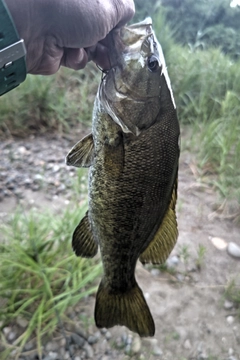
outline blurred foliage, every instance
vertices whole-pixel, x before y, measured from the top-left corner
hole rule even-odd
[[[240,40],[239,36],[240,28],[240,7],[230,7],[231,0],[201,0],[197,1],[193,0],[162,0],[162,5],[166,14],[167,23],[169,24],[170,28],[174,30],[174,38],[183,45],[187,45],[194,49],[199,48],[219,47],[223,52],[228,54],[235,59],[239,58],[240,54]]]
[[[91,121],[93,104],[98,85],[100,80],[101,74],[95,65],[91,62],[84,71],[76,71],[64,68],[60,69],[57,74],[50,76],[44,76],[28,75],[26,81],[17,88],[1,97],[0,98],[0,137],[4,137],[13,135],[18,136],[30,135],[28,133],[35,133],[40,134],[49,131],[58,131],[58,133],[66,133],[80,122],[90,125]]]

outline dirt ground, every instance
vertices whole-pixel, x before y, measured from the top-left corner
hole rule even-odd
[[[149,360],[176,360],[193,359],[240,360],[240,320],[237,316],[237,310],[231,302],[226,301],[224,294],[225,287],[234,279],[239,285],[240,279],[240,259],[232,257],[228,254],[226,248],[220,249],[213,244],[214,238],[222,238],[226,243],[234,242],[240,246],[240,228],[230,219],[216,209],[220,206],[218,196],[210,187],[199,182],[196,176],[195,156],[186,152],[182,152],[180,160],[179,178],[178,213],[179,235],[178,242],[171,255],[168,264],[168,271],[160,271],[156,268],[144,268],[139,264],[137,268],[137,278],[140,286],[143,290],[155,321],[156,329],[156,334],[153,340],[145,339],[141,341],[141,348],[147,351]],[[58,192],[54,193],[54,187],[61,189],[61,181],[64,182],[71,172],[65,168],[64,157],[75,141],[53,138],[34,138],[10,141],[1,144],[0,168],[1,172],[0,183],[0,195],[2,194],[0,204],[0,221],[13,211],[20,199],[25,207],[37,206],[40,210],[47,207],[57,211],[69,203],[67,186]],[[50,187],[44,188],[40,187],[33,190],[31,184],[35,184],[41,161],[54,166],[44,167],[45,171],[52,171],[49,176],[54,182],[47,181]],[[127,329],[116,327],[111,330],[111,344]],[[94,297],[88,304],[89,317],[93,317]],[[7,182],[12,173],[12,186],[4,194],[4,187],[8,187]],[[96,359],[103,359],[100,347]],[[125,359],[125,354],[120,352],[117,359]],[[55,149],[59,158],[53,160]],[[155,345],[159,351],[151,351]],[[14,161],[14,154],[20,154]],[[98,330],[92,325],[93,332]],[[142,359],[136,355],[133,359]],[[21,185],[17,186],[18,178]],[[17,195],[13,185],[17,188]],[[218,245],[220,240],[215,239]],[[26,178],[30,179],[27,183]]]

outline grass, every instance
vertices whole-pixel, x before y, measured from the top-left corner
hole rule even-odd
[[[59,133],[67,133],[75,127],[79,125],[80,122],[89,125],[92,117],[92,109],[95,96],[100,79],[100,72],[94,64],[88,64],[87,68],[83,71],[79,72],[64,68],[61,68],[59,72],[52,76],[38,76],[28,75],[26,81],[19,87],[0,98],[0,137],[13,136],[25,136],[31,133],[38,134],[55,131]]]
[[[87,259],[77,258],[71,248],[71,235],[74,228],[84,214],[87,207],[81,209],[66,210],[60,217],[48,213],[40,214],[35,211],[25,214],[20,211],[16,212],[10,222],[2,227],[0,231],[5,236],[0,245],[0,261],[1,265],[0,280],[0,321],[2,330],[7,325],[16,323],[18,318],[25,319],[27,325],[23,332],[12,344],[8,343],[2,332],[1,341],[5,348],[1,355],[2,360],[9,359],[9,355],[14,349],[17,355],[23,350],[24,346],[30,338],[36,338],[38,353],[41,359],[41,347],[43,336],[53,333],[63,323],[71,320],[66,316],[66,310],[80,302],[84,298],[97,290],[94,282],[101,272],[101,265]]]
[[[236,278],[237,279],[232,279],[229,283],[225,291],[225,294],[224,294],[226,298],[234,303],[234,305],[237,309],[237,313],[239,318],[240,318],[240,288],[239,277],[238,279]]]

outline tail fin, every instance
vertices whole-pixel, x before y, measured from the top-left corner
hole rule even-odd
[[[111,293],[108,287],[104,286],[103,279],[99,286],[96,298],[95,313],[95,318],[96,326],[101,328],[104,327],[109,328],[115,325],[123,325],[127,327],[132,331],[138,333],[141,337],[154,336],[155,331],[155,327],[153,319],[148,306],[142,292],[137,283],[135,285],[132,289],[124,293]]]

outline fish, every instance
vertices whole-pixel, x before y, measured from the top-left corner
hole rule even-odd
[[[110,68],[105,72],[98,89],[94,104],[92,122],[92,132],[81,140],[71,149],[66,158],[67,165],[79,167],[89,167],[88,184],[88,210],[74,231],[72,239],[72,246],[77,256],[92,258],[100,251],[103,268],[103,275],[97,292],[94,314],[96,326],[100,328],[110,328],[116,325],[123,325],[142,337],[155,336],[155,324],[149,308],[135,277],[135,270],[138,259],[143,264],[149,263],[156,264],[164,263],[176,243],[178,235],[176,212],[178,167],[180,150],[179,144],[180,132],[176,108],[170,82],[162,49],[153,30],[151,17],[144,21],[114,30],[110,42]]]

